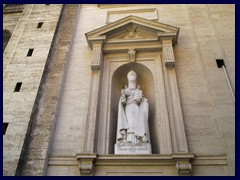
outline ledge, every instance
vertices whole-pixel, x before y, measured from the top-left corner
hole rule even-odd
[[[97,155],[95,165],[99,166],[104,165],[125,165],[123,164],[130,165],[135,165],[133,164],[140,165],[142,164],[147,165],[161,165],[165,166],[170,165],[175,165],[176,163],[176,158],[179,158],[179,156],[182,156],[183,160],[185,156],[185,158],[193,157],[192,153],[187,155],[188,154],[160,155],[155,154],[147,155],[119,155],[109,154],[105,154],[103,155]],[[193,166],[218,165],[227,165],[227,160],[226,155],[217,155],[215,156],[195,156],[193,160],[191,162]],[[48,163],[49,166],[78,166],[79,164],[77,158],[79,158],[79,156],[67,156],[69,157],[64,156],[60,156],[58,157],[53,157],[49,158]]]

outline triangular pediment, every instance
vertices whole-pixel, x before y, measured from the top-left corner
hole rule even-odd
[[[94,40],[99,39],[104,39],[105,42],[118,41],[116,40],[128,41],[135,40],[133,41],[139,40],[154,39],[158,39],[159,36],[171,36],[173,40],[173,43],[176,43],[178,37],[179,29],[180,28],[169,25],[163,23],[157,22],[142,18],[134,16],[129,16],[124,18],[108,24],[99,28],[96,29],[90,32],[86,33],[86,37],[90,46],[90,41],[94,39]]]
[[[145,26],[140,25],[135,23],[130,23],[125,26],[121,28],[119,28],[114,31],[109,32],[105,35],[107,35],[107,39],[108,41],[121,39],[122,40],[140,39],[146,39],[157,38],[157,30],[154,30]]]

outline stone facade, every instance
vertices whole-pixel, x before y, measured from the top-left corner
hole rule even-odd
[[[151,5],[119,5],[93,4],[73,5],[39,4],[31,5],[5,6],[3,29],[11,32],[11,37],[4,51],[4,65],[3,69],[4,87],[4,123],[8,125],[3,139],[4,175],[69,175],[73,176],[84,175],[109,176],[118,175],[194,175],[235,175],[235,101],[231,94],[223,69],[217,67],[216,59],[223,59],[232,89],[235,90],[235,5],[218,5],[169,5],[165,4]],[[124,82],[125,80],[118,77],[132,67],[143,74],[139,81],[147,83],[142,87],[148,96],[150,107],[150,132],[152,144],[153,154],[149,155],[114,155],[113,151],[116,131],[114,121],[117,112],[115,108],[120,87],[116,87],[113,81]],[[136,35],[135,39],[126,34],[128,27],[137,25]],[[23,82],[19,92],[13,92],[17,82]],[[27,57],[28,49],[34,49],[32,56]],[[39,22],[43,22],[42,28],[37,28]]]

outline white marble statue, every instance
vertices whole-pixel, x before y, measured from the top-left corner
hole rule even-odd
[[[134,144],[143,143],[150,143],[150,138],[148,122],[148,103],[147,99],[143,96],[143,93],[141,89],[140,91],[140,86],[137,87],[137,83],[136,82],[137,78],[137,74],[132,70],[127,74],[128,82],[128,88],[125,84],[125,89],[122,89],[119,103],[118,112],[117,136],[117,144],[122,143],[130,143]]]

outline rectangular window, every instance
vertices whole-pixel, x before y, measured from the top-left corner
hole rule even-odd
[[[15,87],[14,93],[15,92],[19,92],[21,88],[22,82],[18,82]]]
[[[35,49],[29,49],[27,56],[29,57],[32,56],[33,50]]]
[[[224,60],[222,59],[216,59],[216,61],[218,68],[222,68],[223,65],[224,67]]]
[[[37,28],[41,28],[43,24],[43,22],[39,22],[37,26]]]
[[[5,135],[7,128],[9,123],[3,123],[3,135]]]

